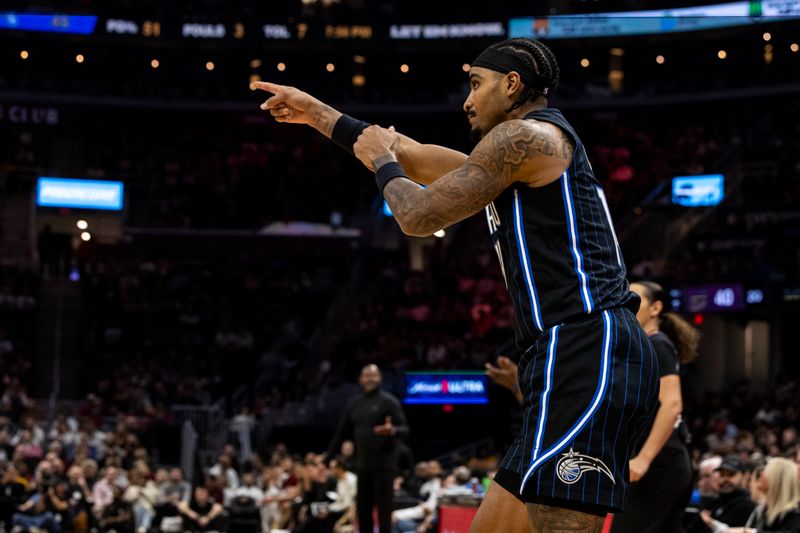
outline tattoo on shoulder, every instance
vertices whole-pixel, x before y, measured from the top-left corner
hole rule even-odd
[[[410,180],[396,179],[390,181],[384,189],[383,193],[403,230],[410,235],[426,235],[478,212],[494,199],[517,178],[516,173],[533,157],[548,157],[570,159],[572,155],[572,147],[561,137],[555,135],[550,129],[520,121],[510,121],[496,127],[482,140],[462,166],[442,177],[424,190]],[[379,167],[377,159],[374,164]]]
[[[569,161],[572,157],[573,147],[565,136],[556,137],[541,127],[522,121],[515,120],[500,124],[491,131],[486,139],[473,152],[470,156],[471,161],[495,173],[508,173],[513,174],[531,158],[535,156],[555,157]]]

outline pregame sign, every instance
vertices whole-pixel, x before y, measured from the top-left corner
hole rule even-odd
[[[405,376],[405,391],[404,404],[434,405],[449,404],[488,404],[488,398],[487,377],[481,372],[408,372]]]
[[[40,177],[37,183],[37,205],[45,207],[93,209],[120,211],[123,207],[123,183],[118,181],[111,181]]]

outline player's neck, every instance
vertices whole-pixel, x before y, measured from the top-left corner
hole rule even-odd
[[[530,113],[547,107],[547,100],[541,97],[536,100],[537,101],[527,103],[512,111],[509,115],[509,119],[522,119]]]
[[[649,336],[655,335],[660,332],[659,324],[658,321],[651,321],[643,326],[645,333]]]

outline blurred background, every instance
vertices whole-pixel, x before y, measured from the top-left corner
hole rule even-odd
[[[711,5],[698,1],[582,1],[459,3],[383,0],[193,1],[86,1],[5,3],[0,19],[0,463],[33,485],[50,471],[66,475],[69,465],[132,468],[138,463],[152,479],[160,467],[181,466],[184,479],[222,493],[225,477],[205,474],[225,454],[237,475],[251,471],[288,478],[316,465],[313,453],[325,451],[346,401],[359,389],[355,379],[363,364],[375,362],[383,369],[384,387],[406,401],[410,372],[451,372],[476,379],[484,388],[476,404],[452,396],[404,406],[412,430],[407,443],[408,464],[436,459],[447,470],[467,465],[481,478],[514,437],[521,420],[512,395],[479,375],[500,353],[514,358],[513,315],[481,214],[427,239],[405,238],[378,196],[370,172],[308,127],[275,124],[258,107],[266,95],[249,90],[249,82],[261,80],[298,86],[355,117],[396,129],[418,140],[470,151],[463,105],[469,64],[486,45],[511,36],[541,37],[561,63],[561,83],[552,101],[577,128],[606,192],[630,278],[659,280],[670,292],[671,306],[703,332],[699,359],[682,369],[684,408],[695,465],[707,454],[738,454],[744,459],[797,453],[800,361],[800,217],[800,6],[774,0]],[[4,499],[0,521],[9,524],[13,505]],[[608,13],[654,10],[638,18]]]

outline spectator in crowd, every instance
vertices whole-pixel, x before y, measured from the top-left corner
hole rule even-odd
[[[72,465],[67,472],[68,494],[72,517],[74,521],[84,524],[88,524],[92,503],[92,492],[85,478],[83,470],[80,465]]]
[[[235,489],[225,491],[225,507],[229,512],[228,525],[231,531],[249,532],[258,530],[262,524],[261,507],[264,500],[264,491],[256,485],[256,476],[254,472],[247,471],[241,475],[241,484]]]
[[[329,527],[332,528],[337,524],[341,526],[347,521],[345,515],[351,516],[355,507],[355,502],[357,487],[357,480],[356,475],[345,468],[345,458],[340,455],[330,461],[329,466],[331,472],[336,481],[336,498],[328,507],[326,521]]]
[[[21,477],[17,468],[14,463],[9,463],[3,472],[0,482],[0,521],[7,524],[11,523],[12,515],[16,512],[19,505],[24,502],[28,486],[27,480]]]
[[[153,481],[149,479],[149,468],[145,465],[137,465],[130,471],[129,478],[130,482],[123,496],[124,500],[131,504],[134,516],[135,526],[137,531],[148,531],[156,513],[155,509],[160,493],[159,489]]]
[[[708,531],[709,518],[731,526],[744,526],[756,506],[747,490],[743,489],[744,467],[740,459],[734,455],[725,457],[716,471],[719,477],[719,496],[705,510],[701,511],[702,524],[696,524],[691,531]],[[709,530],[714,531],[713,527]]]
[[[302,504],[298,514],[298,524],[296,528],[298,532],[307,533],[321,533],[328,528],[329,506],[332,500],[331,496],[335,489],[337,482],[331,475],[322,458],[311,455],[307,456],[303,479],[304,496]]]
[[[110,487],[112,498],[111,502],[107,505],[103,507],[97,522],[101,531],[113,531],[117,533],[134,533],[135,529],[135,523],[132,505],[123,498],[123,490],[120,486],[112,484]]]
[[[217,478],[221,478],[224,480],[226,489],[235,490],[239,485],[239,478],[238,474],[232,465],[233,461],[229,454],[224,453],[219,456],[217,463],[207,470],[209,475]]]
[[[46,530],[52,533],[60,533],[61,527],[57,515],[68,510],[68,503],[60,497],[56,490],[55,483],[49,483],[40,487],[30,496],[26,502],[19,506],[19,511],[12,516],[12,525],[26,530],[36,528],[34,529]]]
[[[241,477],[241,484],[234,489],[227,489],[225,492],[225,500],[226,506],[233,500],[239,498],[247,498],[260,505],[264,498],[264,492],[256,483],[256,476],[254,472],[244,472]]]
[[[209,490],[202,486],[199,486],[194,489],[192,498],[190,502],[180,502],[177,506],[185,521],[183,529],[194,532],[219,531],[223,531],[222,516],[224,509],[222,505],[210,499]]]
[[[176,506],[180,501],[188,502],[191,495],[191,485],[183,479],[183,470],[179,467],[174,467],[169,470],[168,478],[163,481],[159,487],[160,496],[159,503],[170,503]]]
[[[108,466],[105,470],[101,479],[94,484],[92,491],[93,512],[97,515],[101,515],[106,507],[114,501],[114,487],[121,487],[123,483],[118,469],[113,466]]]
[[[442,469],[437,461],[419,463],[415,469],[415,476],[418,480],[423,482],[419,489],[419,497],[422,501],[416,506],[395,510],[393,514],[394,531],[399,533],[427,531],[436,518],[438,500],[442,492]]]
[[[774,457],[767,462],[763,472],[759,477],[755,484],[760,493],[760,502],[747,520],[744,527],[733,527],[719,520],[714,520],[707,512],[702,515],[703,519],[713,532],[739,533],[786,532],[800,532],[800,488],[797,477],[798,465],[791,460],[779,457]]]
[[[715,501],[719,496],[719,491],[720,477],[718,469],[722,463],[723,459],[719,456],[712,456],[704,459],[699,463],[698,470],[698,478],[696,484],[696,488],[692,497],[692,501],[696,502],[701,508],[706,508]]]

